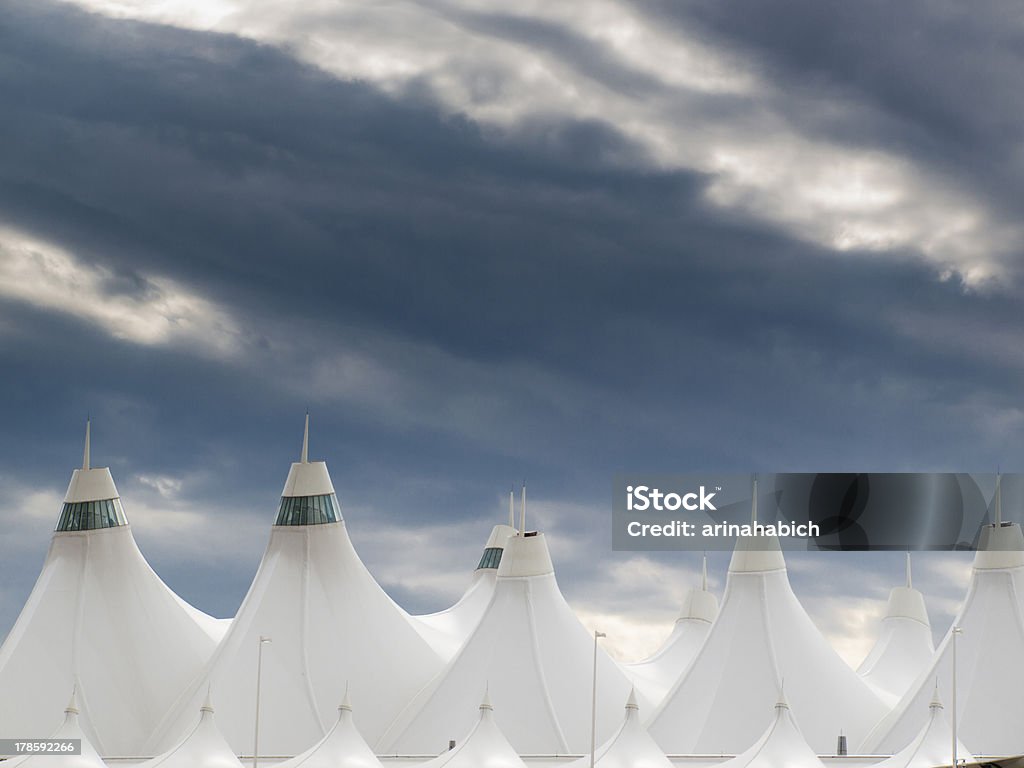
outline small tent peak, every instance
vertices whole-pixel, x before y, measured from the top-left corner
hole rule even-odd
[[[788,702],[785,696],[784,689],[784,681],[783,679],[780,685],[779,696],[777,701],[775,705],[775,710],[788,710],[789,708]]]
[[[704,593],[708,591],[707,557],[706,552],[705,551],[702,559],[702,568],[701,589]]]
[[[1001,505],[1001,473],[997,471],[995,494],[995,525],[997,528],[1001,526],[1002,522]]]
[[[524,479],[522,486],[521,495],[520,528],[519,535],[524,537],[526,533],[526,484]]]
[[[202,705],[200,708],[200,712],[204,714],[208,713],[212,714],[214,710],[212,703],[212,684],[207,686],[207,691]]]
[[[488,711],[492,711],[493,707],[490,700],[489,693],[489,683],[485,688],[484,696],[479,707],[481,712]]]
[[[346,685],[342,700],[338,707],[338,712],[352,712],[352,707],[350,702],[349,689],[349,685],[346,681]]]
[[[302,446],[300,457],[300,464],[308,464],[308,450],[309,428],[309,414],[307,410],[305,415],[304,430]]]
[[[510,488],[509,501],[508,526],[514,530],[515,528],[514,499],[514,488]]]
[[[77,694],[78,686],[76,682],[73,688],[69,701],[65,709],[65,714],[71,714],[78,715],[79,711],[77,703]]]
[[[939,694],[938,685],[938,679],[935,680],[933,696],[929,705],[930,710],[934,711],[943,709],[943,705]]]
[[[634,685],[630,690],[625,707],[626,711],[638,711],[639,707],[636,696],[635,687]]]
[[[913,589],[912,578],[911,555],[909,551],[906,554],[906,587],[909,589]]]
[[[90,445],[91,441],[90,437],[91,429],[91,420],[88,416],[87,418],[84,444],[82,469],[89,470],[91,462],[90,451]]]

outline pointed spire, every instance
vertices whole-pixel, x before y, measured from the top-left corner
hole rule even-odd
[[[304,464],[308,464],[308,449],[309,427],[309,414],[307,410],[305,417],[304,434],[300,459],[300,463]]]
[[[790,709],[784,693],[784,678],[783,678],[780,685],[779,697],[775,706],[776,710],[785,709]]]
[[[514,488],[510,488],[509,501],[509,515],[508,524],[510,528],[515,529],[514,501]]]
[[[212,704],[212,683],[209,683],[204,701],[200,709],[200,713],[213,713],[214,711]]]
[[[1002,525],[1001,504],[1001,473],[997,471],[995,495],[995,527],[998,528]]]
[[[91,430],[91,419],[87,417],[84,446],[82,469],[89,471],[91,462],[90,453],[90,444],[91,440],[90,436]]]
[[[703,553],[702,570],[701,590],[705,592],[708,591],[707,559],[706,552]]]
[[[938,681],[936,677],[934,685],[934,691],[932,699],[929,705],[930,710],[941,710],[944,708],[940,698],[938,688]]]
[[[482,712],[486,710],[487,711],[492,711],[493,707],[490,701],[489,694],[489,683],[487,683],[485,687],[485,691],[484,696],[479,708]]]
[[[909,550],[906,554],[906,587],[909,589],[913,588],[912,579],[911,556]]]
[[[521,501],[520,524],[520,529],[519,533],[521,536],[526,534],[526,486],[525,481],[523,481],[522,490]]]
[[[751,518],[752,524],[757,524],[757,504],[758,482],[757,474],[755,472],[753,479],[752,506],[752,513]]]
[[[65,714],[72,714],[79,715],[79,710],[77,704],[77,692],[78,686],[77,683],[73,686],[71,697],[65,710]]]
[[[351,712],[352,708],[350,703],[349,692],[349,684],[347,681],[342,701],[338,708],[339,712]]]
[[[635,692],[635,686],[632,686],[625,707],[626,710],[631,710],[638,711],[639,709]]]

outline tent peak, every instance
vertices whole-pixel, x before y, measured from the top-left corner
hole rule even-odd
[[[309,412],[307,411],[305,415],[304,430],[302,446],[300,457],[300,464],[308,464],[308,450],[309,428]]]
[[[639,711],[639,707],[636,696],[635,687],[634,685],[630,690],[630,691],[625,707],[627,711],[631,710],[635,711]]]
[[[65,714],[72,714],[79,715],[79,710],[77,704],[77,693],[78,687],[77,682],[73,687],[72,693],[66,708],[65,709]]]
[[[214,709],[212,703],[212,684],[208,685],[206,695],[200,709],[200,713],[213,713]]]
[[[934,711],[943,709],[943,705],[939,694],[938,685],[938,679],[935,680],[933,696],[929,705],[930,710]]]
[[[481,712],[488,711],[492,711],[493,707],[490,700],[489,693],[489,683],[485,687],[484,696],[479,707]]]
[[[349,689],[349,685],[347,681],[342,700],[338,707],[339,712],[352,712],[352,707],[350,702]]]
[[[89,470],[91,461],[90,458],[90,447],[91,419],[87,416],[84,445],[82,469]]]

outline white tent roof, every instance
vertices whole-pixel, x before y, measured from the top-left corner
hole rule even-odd
[[[436,751],[450,739],[468,731],[472,721],[466,705],[475,698],[483,681],[489,681],[490,695],[503,713],[508,740],[523,754],[579,754],[590,747],[590,695],[592,684],[593,637],[582,627],[558,588],[544,535],[528,534],[508,538],[499,568],[494,593],[483,617],[464,645],[442,672],[414,698],[378,743],[379,753],[420,754]],[[598,735],[602,738],[611,733],[619,720],[617,704],[629,693],[630,683],[615,663],[601,650],[598,657]]]
[[[45,733],[52,725],[52,715],[63,705],[68,690],[76,684],[84,731],[103,755],[136,755],[177,696],[201,672],[213,653],[224,625],[186,604],[161,581],[140,553],[126,520],[109,470],[88,467],[88,458],[83,469],[75,470],[61,517],[35,587],[0,651],[0,719],[5,733],[24,735]]]
[[[750,745],[764,729],[783,681],[793,710],[801,721],[808,742],[820,753],[832,752],[841,729],[857,742],[886,711],[885,706],[851,668],[844,663],[811,621],[791,589],[777,538],[742,538],[732,557],[720,612],[701,649],[681,679],[658,708],[647,727],[655,739],[669,754],[735,754]]]
[[[380,768],[381,764],[359,732],[353,721],[352,709],[347,693],[342,703],[338,708],[338,718],[335,724],[325,737],[307,751],[289,760],[276,764],[275,768],[344,768]]]
[[[672,763],[643,727],[640,721],[639,709],[635,693],[631,691],[625,707],[625,717],[619,730],[607,741],[595,751],[595,765],[604,768],[672,768]],[[591,763],[588,755],[570,764],[570,768],[586,768]]]
[[[648,659],[632,664],[624,664],[622,668],[651,702],[660,702],[680,677],[696,655],[704,641],[718,613],[718,600],[707,588],[706,557],[703,563],[701,588],[689,590],[684,599],[682,608],[671,633],[660,649]]]
[[[399,711],[444,663],[421,636],[410,617],[383,591],[355,552],[324,462],[293,463],[285,489],[299,489],[310,496],[283,496],[278,519],[257,573],[229,632],[213,657],[207,679],[218,694],[218,722],[229,743],[240,753],[251,749],[259,638],[264,635],[273,641],[263,648],[261,698],[261,752],[270,755],[296,755],[322,738],[335,720],[337,699],[347,685],[365,704],[360,707],[360,729],[372,743]],[[194,686],[191,693],[155,733],[149,749],[160,749],[180,735],[207,686],[205,681]]]
[[[877,764],[874,768],[933,768],[952,765],[952,730],[936,688],[929,706],[929,717],[917,736],[905,747],[891,757]],[[957,761],[974,762],[975,758],[958,739]]]
[[[958,736],[976,755],[1008,755],[1024,753],[1024,730],[1019,726],[1024,720],[1024,665],[1020,661],[1024,654],[1024,537],[1018,524],[1001,523],[984,526],[982,534],[982,549],[976,553],[966,600],[953,624],[963,630],[957,641],[957,698]],[[930,663],[896,707],[864,740],[863,751],[886,754],[902,749],[919,731],[925,719],[934,681],[945,691],[952,691],[952,637],[948,632]]]
[[[720,764],[719,768],[823,768],[823,764],[814,751],[808,744],[795,721],[785,698],[781,695],[775,706],[775,716],[759,739],[750,747],[734,758]]]
[[[493,709],[489,698],[486,694],[479,708],[479,719],[466,738],[457,744],[454,748],[423,764],[420,768],[525,768],[525,764],[511,745],[495,721]]]
[[[200,709],[200,719],[179,743],[166,752],[140,764],[138,768],[242,768],[242,764],[226,741],[215,723],[214,712],[208,695]]]
[[[474,572],[470,585],[457,603],[446,610],[431,614],[412,617],[431,631],[427,636],[428,641],[438,636],[442,641],[432,643],[437,651],[447,659],[455,653],[476,626],[486,609],[493,594],[500,559],[506,540],[517,532],[510,525],[496,525],[491,531],[478,566]]]
[[[866,682],[884,697],[890,697],[894,705],[928,665],[935,651],[934,642],[923,595],[912,586],[910,556],[908,552],[906,585],[891,589],[885,615],[881,622],[879,635],[871,651],[859,667],[858,672]]]
[[[51,734],[51,739],[81,739],[81,751],[80,755],[56,754],[57,753],[28,755],[16,758],[8,762],[3,762],[3,766],[12,768],[19,766],[25,768],[107,768],[79,724],[79,711],[77,701],[77,696],[73,693],[70,701],[65,709],[65,718],[61,726]]]

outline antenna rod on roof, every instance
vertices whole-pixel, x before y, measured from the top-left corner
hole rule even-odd
[[[525,535],[526,529],[526,485],[524,479],[522,487],[521,503],[520,524],[520,536]]]
[[[906,554],[906,588],[912,588],[912,577],[911,558],[911,554],[909,550]]]
[[[309,426],[309,414],[307,410],[305,417],[304,433],[301,454],[300,463],[304,464],[308,463],[308,448]]]
[[[1002,523],[1001,510],[1001,473],[997,471],[995,495],[995,526],[996,528],[1000,527]]]
[[[509,503],[509,513],[508,524],[510,528],[515,529],[514,501],[514,488],[510,488]]]
[[[86,426],[82,469],[86,470],[90,470],[90,442],[91,420],[87,415],[87,422]]]

